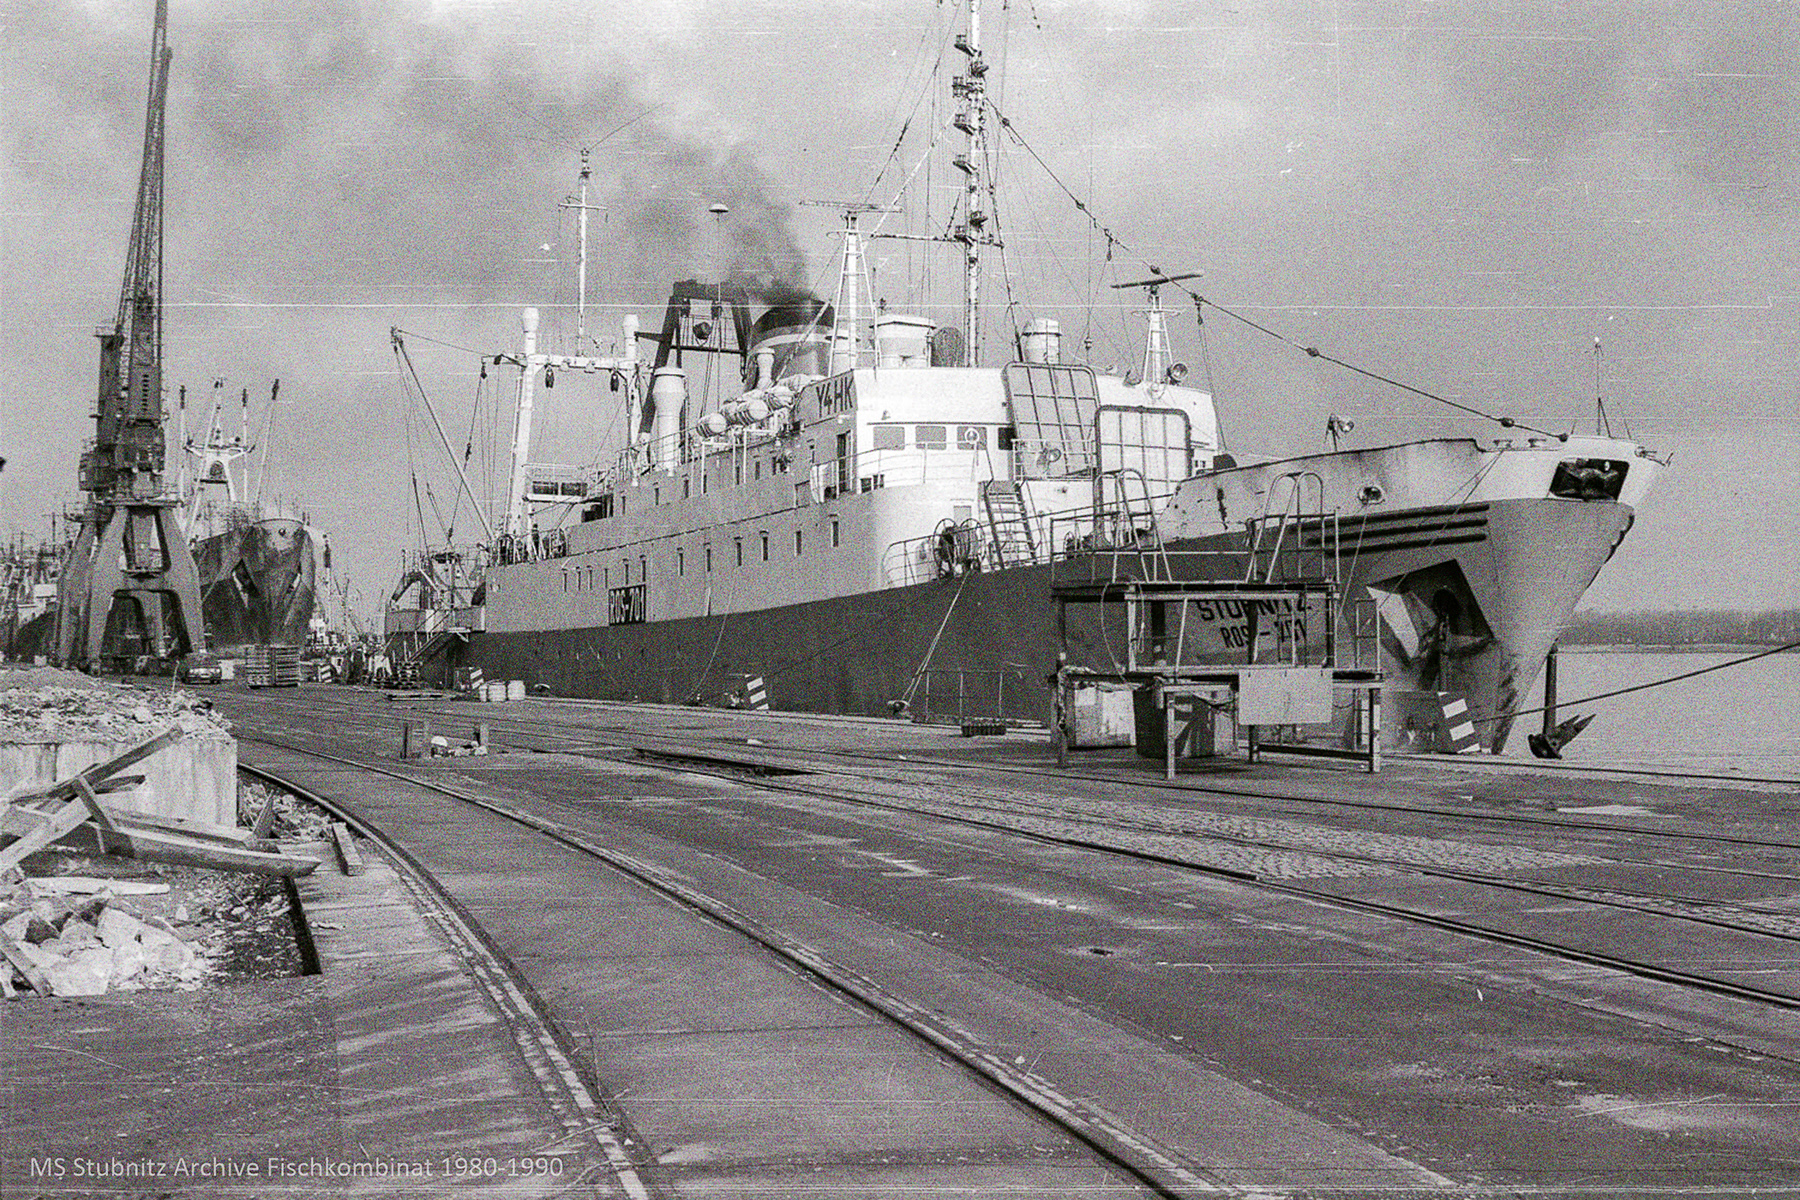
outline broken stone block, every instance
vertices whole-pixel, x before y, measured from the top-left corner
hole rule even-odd
[[[101,941],[110,947],[116,947],[128,941],[135,941],[144,927],[142,923],[117,908],[108,907],[101,913],[97,926],[98,934]]]
[[[105,994],[112,969],[112,952],[102,947],[92,947],[77,952],[71,956],[43,965],[41,969],[51,985],[52,993],[61,996],[88,996]]]
[[[101,944],[101,939],[93,926],[83,921],[72,919],[64,924],[59,943],[65,952]]]
[[[45,924],[58,930],[69,918],[72,911],[68,903],[58,897],[40,897],[33,900],[30,907],[31,913]]]
[[[150,970],[162,973],[176,973],[183,972],[194,966],[196,957],[191,947],[179,939],[170,938],[145,947]]]
[[[112,959],[109,980],[113,985],[136,977],[148,964],[148,957],[141,943],[134,940],[122,943],[111,950]]]

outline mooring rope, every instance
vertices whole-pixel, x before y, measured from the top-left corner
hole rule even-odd
[[[1557,701],[1556,708],[1570,708],[1600,700],[1649,689],[1777,654],[1800,647],[1800,640],[1733,660],[1658,680],[1568,701]],[[1551,706],[1546,705],[1534,708],[1512,711],[1498,716],[1473,718],[1473,723],[1490,723],[1525,715],[1548,711]]]

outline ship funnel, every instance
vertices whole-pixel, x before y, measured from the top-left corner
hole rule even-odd
[[[682,411],[686,405],[688,394],[686,372],[682,367],[664,366],[652,371],[650,387],[650,402],[654,410],[655,432],[652,452],[657,466],[672,473],[679,467]]]
[[[930,338],[937,326],[926,318],[896,314],[885,314],[875,321],[875,335],[878,366],[884,368],[929,366],[931,362]]]
[[[1038,318],[1027,322],[1021,332],[1021,359],[1027,363],[1055,364],[1060,362],[1061,335],[1059,321],[1048,318]]]
[[[753,323],[748,340],[750,371],[745,385],[751,389],[766,387],[790,375],[820,377],[829,374],[833,309],[822,301],[809,297],[782,301],[772,306]]]

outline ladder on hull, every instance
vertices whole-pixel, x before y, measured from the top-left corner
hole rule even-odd
[[[1037,558],[1037,546],[1021,485],[1016,480],[988,480],[981,483],[981,494],[988,521],[997,566],[1001,568],[1035,562]]]

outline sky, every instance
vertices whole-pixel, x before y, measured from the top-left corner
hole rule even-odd
[[[1800,243],[1800,8],[1725,0],[1314,0],[1310,1],[984,0],[981,25],[993,101],[1010,123],[994,145],[1004,260],[986,286],[990,329],[1051,315],[1098,366],[1129,366],[1139,355],[1138,302],[1109,286],[1157,270],[1204,273],[1190,285],[1217,308],[1173,314],[1174,353],[1214,389],[1229,447],[1241,458],[1321,451],[1330,415],[1354,422],[1347,446],[1506,431],[1298,351],[1307,345],[1423,392],[1549,431],[1593,429],[1597,408],[1673,464],[1583,605],[1596,610],[1800,604]],[[456,497],[444,456],[403,385],[388,331],[397,327],[455,442],[504,422],[475,356],[516,350],[521,306],[542,308],[549,345],[572,345],[576,250],[571,209],[580,150],[592,149],[588,330],[605,343],[626,311],[655,327],[672,279],[753,273],[829,295],[836,283],[835,200],[896,204],[888,232],[941,230],[958,175],[923,154],[950,111],[930,73],[963,21],[966,0],[585,0],[171,0],[165,215],[165,382],[199,420],[215,385],[252,395],[253,431],[267,447],[264,493],[297,501],[332,540],[335,576],[366,621],[375,615],[422,523],[435,538]],[[48,514],[79,502],[75,471],[96,384],[96,329],[113,323],[137,187],[152,0],[5,0],[0,255],[0,534],[43,535]],[[879,296],[954,324],[955,261],[930,243],[882,240],[869,251]],[[607,392],[565,385],[543,397],[539,460],[591,462],[617,441],[618,417]]]

